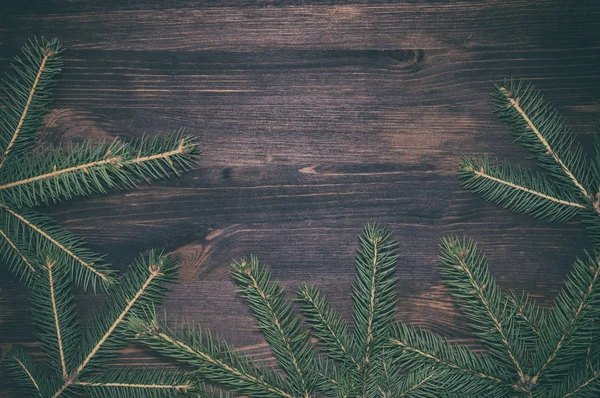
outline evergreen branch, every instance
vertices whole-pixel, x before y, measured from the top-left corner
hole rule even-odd
[[[591,163],[591,168],[593,173],[592,188],[596,193],[596,195],[594,203],[596,212],[600,213],[600,117],[597,121],[597,125],[596,132],[594,135],[593,148],[594,146],[594,157]]]
[[[319,289],[314,286],[310,286],[303,284],[298,293],[298,298],[301,304],[301,310],[308,323],[313,329],[321,344],[332,359],[339,361],[347,367],[353,368],[360,372],[361,367],[354,355],[356,352],[355,342],[352,338],[347,326],[341,319],[337,313],[328,307],[325,299],[320,296]]]
[[[359,239],[361,245],[355,262],[356,278],[353,290],[353,301],[354,305],[353,314],[355,329],[355,337],[363,374],[367,374],[371,357],[376,355],[385,343],[387,333],[393,321],[396,301],[395,290],[396,281],[393,275],[398,258],[398,247],[396,242],[391,239],[391,235],[388,230],[374,224],[366,227]]]
[[[516,321],[520,321],[525,325],[527,330],[531,331],[534,337],[537,338],[540,336],[542,326],[544,322],[543,314],[535,303],[531,300],[527,294],[521,294],[520,296],[511,291],[509,295],[507,295],[506,300],[507,304],[511,310]]]
[[[72,386],[81,387],[91,396],[100,397],[112,396],[125,397],[169,397],[190,396],[196,392],[196,388],[190,380],[188,374],[168,369],[156,368],[136,368],[134,369],[112,369],[93,376],[86,379],[74,382]]]
[[[433,376],[433,372],[428,371],[426,375],[416,376],[419,371],[407,373],[402,367],[404,364],[398,361],[385,350],[381,350],[373,359],[370,373],[363,388],[363,397],[374,397],[379,396],[383,398],[390,397],[402,397],[408,395],[415,395],[425,384],[431,377],[426,377],[429,375]]]
[[[486,200],[501,205],[518,213],[526,213],[538,218],[562,222],[567,221],[577,214],[580,209],[587,209],[586,205],[579,203],[567,192],[562,191],[553,185],[543,174],[531,172],[518,166],[513,166],[506,162],[491,162],[486,155],[480,158],[463,157],[460,165],[461,171],[460,176],[465,187],[483,195]]]
[[[7,80],[3,80],[5,98],[0,99],[0,169],[4,166],[10,155],[16,156],[24,152],[29,144],[35,139],[35,133],[46,111],[46,107],[50,100],[50,91],[54,83],[55,78],[62,68],[62,62],[60,58],[61,46],[56,39],[49,42],[42,38],[40,43],[37,39],[31,40],[23,48],[23,59],[15,57],[12,67],[15,76],[7,76]]]
[[[511,124],[518,139],[525,147],[529,149],[539,164],[547,170],[559,182],[567,188],[572,187],[587,200],[593,200],[589,190],[590,174],[587,161],[581,145],[576,143],[571,132],[564,128],[564,123],[556,111],[531,84],[524,86],[523,80],[516,82],[511,80],[505,82],[504,87],[497,87],[494,96],[498,104],[498,112],[501,118]]]
[[[513,321],[505,309],[505,302],[488,270],[485,258],[477,249],[472,241],[462,243],[456,238],[443,239],[441,246],[442,274],[456,297],[460,298],[460,307],[468,317],[481,340],[488,348],[491,354],[495,356],[501,361],[512,365],[516,371],[521,384],[526,388],[530,381],[523,368],[521,362],[526,358],[526,348],[519,339],[518,328],[513,328]]]
[[[59,373],[63,380],[67,379],[77,360],[80,338],[73,295],[71,290],[68,265],[55,258],[61,258],[50,251],[45,259],[40,259],[39,271],[30,287],[30,298],[34,323],[39,331],[36,335],[44,350],[51,360],[51,369],[60,369]]]
[[[16,242],[11,239],[0,226],[0,257],[4,258],[8,264],[9,270],[15,274],[19,280],[25,281],[27,285],[34,275],[36,271],[32,263],[23,252],[23,249],[19,249]],[[4,221],[0,217],[0,222]]]
[[[196,331],[193,327],[182,328],[178,336],[167,327],[165,322],[159,323],[156,319],[156,315],[152,309],[149,314],[138,317],[132,317],[129,321],[129,328],[135,335],[136,340],[166,356],[194,367],[194,373],[202,377],[238,392],[252,396],[261,397],[279,397],[290,398],[294,397],[285,391],[283,380],[276,375],[271,375],[264,369],[251,366],[247,358],[234,352],[232,348],[222,343],[216,342],[210,334],[201,330]]]
[[[433,380],[435,376],[433,373],[420,371],[416,371],[408,374],[405,380],[402,380],[400,384],[394,393],[395,397],[401,398],[413,396],[413,394],[424,387],[425,385]]]
[[[357,389],[357,378],[352,374],[340,369],[327,360],[318,360],[318,366],[315,372],[319,380],[316,390],[325,396],[333,396],[341,398],[354,397]]]
[[[591,398],[596,397],[599,391],[598,385],[597,385],[600,380],[600,372],[594,371],[592,374],[587,376],[585,380],[576,385],[562,396],[562,398],[566,398],[581,397],[579,398],[587,397]],[[585,396],[582,394],[586,394]]]
[[[158,135],[153,139],[144,138],[128,143],[116,139],[111,143],[102,142],[95,147],[89,142],[74,146],[70,146],[67,152],[54,148],[50,149],[50,154],[44,157],[33,157],[10,168],[8,173],[0,181],[0,197],[5,201],[9,201],[19,207],[24,206],[32,207],[41,204],[55,203],[60,200],[97,193],[105,193],[110,189],[129,189],[136,186],[141,181],[146,181],[169,177],[170,173],[176,174],[191,169],[198,152],[198,148],[192,137],[184,135],[181,131],[169,134],[163,139]]]
[[[123,281],[118,285],[109,290],[109,300],[91,323],[83,345],[87,345],[86,354],[76,368],[54,394],[53,398],[58,397],[88,369],[111,358],[117,350],[126,344],[126,318],[142,312],[145,305],[162,301],[168,289],[162,284],[166,282],[174,282],[176,278],[176,266],[172,259],[162,256],[161,252],[153,251],[148,255],[148,259],[142,258],[138,259]]]
[[[504,370],[486,356],[476,354],[466,347],[450,343],[444,338],[433,333],[405,324],[396,324],[390,340],[391,350],[393,357],[409,366],[420,366],[428,364],[434,367],[462,373],[474,376],[485,383],[499,386],[507,384],[505,380],[507,376]]]
[[[573,360],[581,355],[585,356],[588,346],[587,340],[577,338],[581,336],[589,336],[593,328],[594,320],[598,319],[600,311],[600,290],[599,286],[600,268],[596,260],[588,256],[587,261],[577,260],[561,292],[560,292],[545,324],[544,333],[541,340],[543,348],[540,355],[542,362],[537,373],[533,378],[533,382],[540,382],[540,377],[554,368],[554,370],[546,379],[552,383],[552,374],[560,374],[569,369]]]
[[[55,225],[51,219],[27,209],[22,209],[18,212],[0,202],[0,222],[7,236],[19,236],[19,241],[27,244],[26,248],[37,253],[58,252],[72,267],[71,273],[76,284],[86,289],[91,282],[94,291],[99,280],[104,287],[114,282],[113,272],[107,265],[102,263],[102,257],[91,252],[81,247],[84,243],[82,239],[75,236]]]
[[[19,387],[30,396],[38,396],[42,397],[46,392],[47,386],[47,382],[41,370],[24,351],[22,347],[18,346],[13,346],[6,354],[4,360],[4,367],[15,383]]]
[[[295,393],[308,398],[317,383],[316,377],[307,371],[316,367],[315,360],[310,342],[308,333],[300,330],[299,318],[295,317],[289,303],[283,298],[283,291],[276,282],[271,282],[271,275],[268,267],[260,267],[257,257],[251,257],[248,261],[244,260],[233,264],[234,269],[233,276],[238,283],[242,296],[246,298],[257,322],[270,346],[274,356],[288,376],[288,381]]]

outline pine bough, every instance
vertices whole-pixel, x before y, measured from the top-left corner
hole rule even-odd
[[[192,138],[179,132],[160,137],[129,142],[118,140],[93,145],[89,142],[69,146],[66,150],[51,147],[34,154],[31,148],[50,101],[51,90],[62,67],[60,42],[34,39],[24,46],[22,56],[14,58],[13,73],[3,81],[3,94],[0,98],[0,259],[28,287],[37,337],[48,358],[46,370],[31,359],[21,347],[15,346],[4,354],[3,366],[28,396],[50,397],[95,396],[145,397],[152,396],[182,396],[190,394],[195,390],[185,373],[170,369],[142,369],[108,370],[102,368],[127,344],[127,319],[142,314],[146,306],[161,302],[167,291],[165,284],[176,280],[176,267],[173,260],[156,251],[138,259],[122,280],[117,283],[115,274],[100,256],[85,248],[84,241],[59,227],[52,219],[30,208],[40,205],[54,203],[74,197],[131,188],[140,182],[167,177],[188,170],[194,165],[198,149]],[[77,320],[73,294],[73,285],[84,288],[100,286],[108,295],[108,299],[94,319],[81,329]]]

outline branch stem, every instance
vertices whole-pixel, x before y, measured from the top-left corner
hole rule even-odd
[[[25,263],[31,271],[35,273],[35,269],[28,259],[27,259],[17,247],[13,241],[8,237],[2,229],[0,229],[0,236],[6,240],[9,245],[13,248]]]
[[[554,197],[510,182],[490,175],[484,172],[476,170],[471,167],[465,168],[472,173],[477,177],[485,178],[490,180],[510,187],[514,189],[522,191],[560,204],[583,209],[587,209],[586,206],[579,203],[571,202],[559,199]]]
[[[45,267],[48,272],[48,282],[50,293],[50,299],[51,301],[55,327],[57,334],[57,339],[62,372],[63,379],[66,380],[68,376],[64,352],[64,350],[58,313],[56,302],[55,291],[55,283],[52,269],[56,262],[48,259]]]
[[[82,259],[72,251],[59,242],[39,227],[34,224],[21,215],[12,210],[2,203],[0,203],[0,208],[4,209],[16,218],[18,219],[30,228],[55,245],[63,252],[72,258],[77,262],[105,281],[107,281],[107,275],[100,272],[92,266],[92,264],[88,263]]]

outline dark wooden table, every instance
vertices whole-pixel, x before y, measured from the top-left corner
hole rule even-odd
[[[8,70],[9,60],[30,35],[58,36],[65,44],[65,69],[55,93],[55,102],[41,132],[42,141],[54,142],[121,136],[129,138],[183,127],[199,138],[203,153],[199,167],[186,176],[128,192],[77,200],[44,209],[70,230],[85,237],[92,249],[104,253],[120,270],[141,251],[164,246],[181,261],[180,282],[164,304],[171,317],[198,322],[258,360],[274,364],[267,347],[229,277],[231,259],[253,253],[272,266],[273,273],[287,288],[291,298],[302,280],[319,285],[335,307],[349,320],[356,236],[367,222],[379,222],[392,228],[400,242],[398,319],[446,333],[454,340],[473,344],[469,331],[439,279],[436,256],[439,239],[450,234],[473,236],[488,254],[491,270],[503,288],[525,289],[548,306],[574,260],[590,243],[577,220],[566,225],[548,224],[505,211],[462,189],[455,175],[461,154],[488,153],[513,161],[528,163],[507,127],[495,119],[489,93],[505,76],[526,77],[543,89],[588,146],[600,111],[600,2],[525,1],[449,2],[427,1],[381,2],[356,1],[333,5],[328,2],[217,1],[202,5],[195,1],[3,1],[0,9],[0,71]],[[13,344],[25,344],[33,355],[41,354],[34,340],[26,290],[3,270],[0,285],[0,347],[3,352]],[[117,365],[162,360],[136,346],[125,351]],[[81,317],[89,317],[102,298],[79,295]],[[0,375],[0,395],[6,397],[18,394],[4,376]]]

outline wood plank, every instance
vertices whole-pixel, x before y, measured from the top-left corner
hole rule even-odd
[[[229,274],[231,259],[254,253],[271,266],[291,298],[303,280],[317,284],[347,321],[351,319],[351,289],[356,236],[367,222],[380,222],[391,228],[400,241],[398,319],[418,324],[479,349],[436,271],[439,238],[452,234],[472,236],[488,254],[491,269],[503,288],[529,291],[545,306],[550,305],[573,261],[590,244],[577,220],[564,225],[542,223],[484,203],[479,197],[463,190],[455,176],[460,154],[486,153],[529,165],[507,127],[493,117],[489,91],[506,76],[525,77],[543,89],[588,147],[600,109],[600,4],[577,5],[563,1],[411,2],[357,1],[338,6],[323,2],[206,2],[119,1],[91,2],[57,0],[50,2],[12,2],[0,11],[0,73],[8,70],[8,61],[26,38],[38,33],[58,37],[66,43],[65,68],[55,92],[55,101],[40,133],[43,143],[136,137],[182,127],[198,138],[203,152],[200,165],[186,176],[128,192],[75,200],[44,209],[65,227],[87,239],[91,248],[103,253],[122,271],[139,252],[162,246],[181,260],[180,281],[164,305],[170,316],[200,323],[261,362],[275,364],[243,301],[237,295]],[[23,343],[36,358],[42,355],[33,335],[26,290],[0,269],[0,349]],[[117,364],[169,363],[151,352],[133,346],[124,351]],[[102,298],[78,294],[78,309],[83,319],[91,317]],[[0,397],[16,395],[0,370]]]

